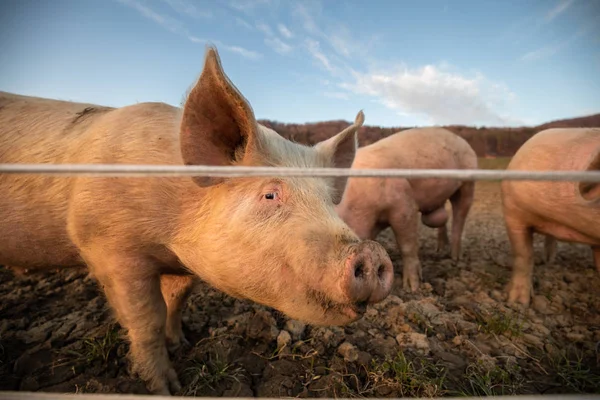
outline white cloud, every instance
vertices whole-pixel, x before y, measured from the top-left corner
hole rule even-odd
[[[544,18],[544,22],[548,23],[550,22],[563,13],[573,4],[574,0],[560,0],[556,6],[549,10],[546,14]]]
[[[200,10],[194,5],[186,0],[162,0],[165,2],[178,13],[189,16],[193,18],[200,19],[212,18],[213,16],[211,12],[206,10]]]
[[[517,124],[521,122],[502,115],[496,110],[501,108],[513,99],[514,95],[502,85],[496,84],[488,81],[479,74],[469,78],[456,73],[449,72],[442,68],[430,65],[421,68],[411,69],[404,67],[400,67],[392,71],[364,74],[356,73],[354,82],[339,85],[343,88],[357,93],[375,97],[378,101],[396,112],[424,117],[434,124]]]
[[[278,24],[278,29],[281,35],[288,39],[291,39],[293,36],[292,32],[283,24],[281,23]]]

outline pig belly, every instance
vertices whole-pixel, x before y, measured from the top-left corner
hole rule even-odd
[[[593,237],[567,226],[553,222],[539,222],[533,226],[536,232],[552,236],[559,240],[569,242],[574,242],[596,246],[600,245],[600,237]]]
[[[49,207],[42,197],[29,196],[26,200],[23,196],[11,196],[10,187],[17,187],[17,182],[12,185],[2,186],[9,188],[0,199],[0,265],[8,265],[23,268],[34,269],[83,266],[83,262],[76,247],[69,238],[66,225],[65,210]]]
[[[429,227],[434,228],[438,228],[443,226],[447,223],[448,219],[448,214],[444,207],[443,207],[429,213],[422,213],[421,217],[423,224]]]

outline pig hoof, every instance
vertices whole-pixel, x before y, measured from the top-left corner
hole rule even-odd
[[[532,290],[530,286],[511,284],[508,289],[508,303],[511,304],[517,303],[517,302],[522,304],[526,307],[528,307],[532,296]]]
[[[418,291],[420,286],[420,279],[416,276],[409,276],[411,277],[406,276],[403,280],[403,289],[407,291],[409,291],[413,293]]]
[[[181,389],[181,385],[179,381],[176,373],[173,368],[170,368],[165,371],[165,375],[160,379],[158,379],[151,383],[148,388],[151,393],[157,395],[166,396],[170,396],[175,393],[179,392]]]
[[[173,354],[182,349],[185,349],[191,347],[191,346],[190,342],[186,339],[184,335],[182,334],[181,336],[176,339],[178,340],[168,339],[167,337],[167,348],[170,353]]]

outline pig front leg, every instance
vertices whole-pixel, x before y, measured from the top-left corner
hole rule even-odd
[[[415,206],[410,208],[394,212],[390,219],[390,225],[394,233],[402,255],[403,265],[403,289],[414,292],[418,290],[422,279],[422,275],[421,266],[418,253],[419,248],[418,241],[418,231],[419,225],[418,210]]]
[[[149,391],[155,394],[170,395],[172,390],[177,391],[181,389],[177,375],[170,362],[166,345],[166,331],[167,309],[161,290],[161,283],[158,270],[154,264],[145,258],[127,256],[107,255],[105,251],[101,251],[98,257],[91,255],[85,257],[102,287],[109,303],[115,311],[119,323],[127,330],[130,341],[130,353],[132,361],[132,372],[136,373],[145,381]]]
[[[555,238],[549,235],[545,235],[544,248],[544,257],[546,265],[549,265],[554,263],[556,257],[557,247],[557,242]]]
[[[182,330],[182,324],[181,320],[183,307],[192,290],[194,281],[192,276],[184,276],[168,274],[163,274],[160,279],[161,291],[167,308],[166,335],[166,339],[169,350],[172,352],[176,351],[180,346],[189,346],[189,343],[185,337]]]
[[[528,306],[533,295],[532,277],[534,264],[533,255],[533,233],[531,228],[521,224],[507,217],[506,222],[507,231],[512,248],[513,254],[513,267],[511,280],[507,286],[509,303],[519,302]]]
[[[467,216],[473,203],[475,183],[473,182],[465,182],[458,191],[453,194],[450,198],[453,216],[452,220],[451,255],[453,261],[458,261],[461,255],[461,245],[463,232]]]

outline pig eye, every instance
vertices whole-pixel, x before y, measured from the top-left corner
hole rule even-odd
[[[276,199],[277,195],[277,193],[275,192],[269,192],[271,193],[267,193],[264,195],[265,199],[269,200],[273,200]]]

